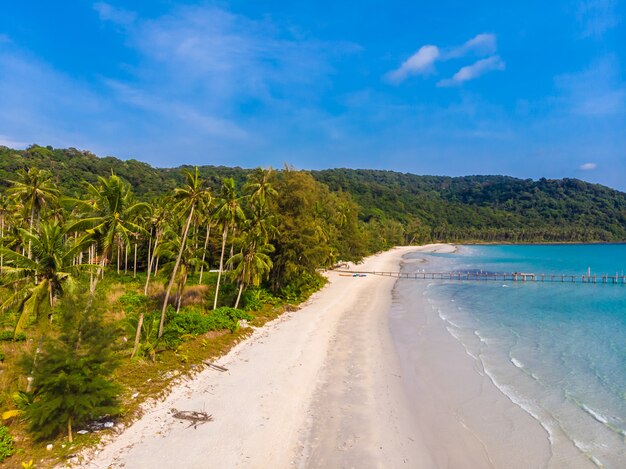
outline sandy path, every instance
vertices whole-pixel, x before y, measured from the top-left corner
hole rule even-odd
[[[207,369],[192,380],[175,388],[169,397],[104,448],[85,468],[119,467],[134,468],[174,467],[179,468],[213,467],[217,468],[248,467],[428,467],[432,466],[418,428],[411,417],[400,380],[399,365],[391,342],[387,320],[395,279],[375,276],[352,278],[330,271],[328,285],[314,296],[307,306],[298,311],[284,315],[256,332],[219,361],[230,370],[225,373]],[[398,248],[369,258],[358,270],[397,270],[402,255],[416,248]],[[213,415],[214,421],[194,428],[172,418],[170,414],[172,407],[181,410],[204,410]]]

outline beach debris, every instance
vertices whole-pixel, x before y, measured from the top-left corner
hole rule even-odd
[[[172,407],[171,412],[173,417],[180,420],[187,420],[191,422],[187,428],[193,426],[195,430],[199,424],[200,425],[213,420],[213,416],[202,411],[180,411]]]
[[[53,444],[49,444],[46,446],[46,450],[48,451],[51,451],[53,448]]]
[[[228,369],[226,368],[211,362],[207,360],[203,360],[203,363],[207,366],[211,368],[215,369],[219,371],[224,372],[228,371]]]

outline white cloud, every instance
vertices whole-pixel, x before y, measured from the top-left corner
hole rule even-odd
[[[121,26],[127,26],[133,23],[136,18],[136,14],[132,12],[114,7],[107,3],[101,2],[93,3],[93,8],[98,14],[102,21],[109,21]]]
[[[588,162],[590,163],[585,163],[580,166],[579,169],[584,171],[588,171],[593,170],[597,168],[597,164],[596,163]]]
[[[497,51],[496,35],[489,33],[482,33],[469,40],[461,46],[455,48],[444,54],[444,59],[460,58],[471,54],[479,56],[485,56],[493,54]]]
[[[616,11],[616,0],[588,0],[580,3],[577,14],[578,20],[581,27],[581,33],[582,37],[601,37],[607,31],[613,28],[619,24],[620,19]]]
[[[450,48],[441,48],[435,45],[424,45],[398,68],[387,73],[384,78],[390,83],[398,84],[406,80],[409,76],[416,75],[428,76],[436,73],[435,62],[443,62],[470,56],[482,57],[487,56],[491,57],[478,61],[472,65],[462,68],[451,80],[441,80],[437,86],[449,86],[478,77],[487,71],[504,68],[504,62],[496,55],[497,47],[496,35],[490,33],[481,33],[468,40],[462,45]]]
[[[488,58],[479,60],[472,64],[471,65],[462,67],[452,78],[439,81],[436,86],[442,87],[446,87],[459,85],[467,81],[475,79],[491,71],[503,71],[505,68],[505,64],[497,54]]]
[[[399,83],[403,81],[410,75],[427,75],[434,72],[433,64],[440,56],[440,52],[438,47],[433,45],[426,45],[421,47],[418,51],[407,60],[397,69],[387,74],[387,79],[393,83]]]

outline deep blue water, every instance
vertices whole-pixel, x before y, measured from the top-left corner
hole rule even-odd
[[[582,284],[573,285],[567,283],[434,281],[430,283],[426,293],[453,335],[463,343],[468,353],[480,360],[493,382],[516,403],[540,421],[549,433],[554,445],[572,443],[600,467],[626,467],[626,285]],[[427,271],[436,266],[438,270],[480,270],[492,272],[525,272],[574,275],[593,274],[621,275],[626,269],[626,244],[614,245],[569,245],[463,246],[454,254],[416,255],[430,261],[416,266]]]

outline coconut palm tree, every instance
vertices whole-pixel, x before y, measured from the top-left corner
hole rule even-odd
[[[196,209],[206,206],[210,203],[211,198],[209,190],[205,186],[201,179],[197,165],[193,172],[184,170],[185,182],[182,188],[175,188],[174,197],[176,203],[174,207],[177,213],[187,214],[187,218],[182,229],[180,247],[178,254],[165,295],[160,319],[158,337],[162,337],[164,330],[164,326],[165,314],[170,295],[178,270],[186,243],[190,225]]]
[[[17,304],[17,319],[14,332],[16,336],[25,326],[29,318],[34,317],[40,319],[40,308],[47,298],[51,309],[54,305],[54,300],[75,284],[79,267],[74,264],[75,255],[85,247],[67,235],[67,231],[55,221],[46,221],[41,224],[35,233],[30,233],[24,229],[20,229],[20,236],[32,246],[33,259],[11,249],[1,248],[6,263],[3,274],[4,286],[12,286],[14,293],[1,305],[2,311]]]
[[[99,278],[103,271],[104,267],[111,258],[113,249],[119,240],[128,245],[135,234],[147,234],[143,227],[135,222],[135,218],[143,212],[149,212],[149,206],[144,203],[136,203],[133,198],[131,189],[129,184],[124,182],[113,173],[109,178],[98,177],[98,185],[87,184],[88,200],[65,199],[64,203],[80,205],[87,214],[85,218],[80,219],[69,226],[68,232],[87,230],[86,239],[97,245],[100,250],[100,259],[95,280],[91,286],[87,309],[90,308]]]
[[[274,188],[271,181],[273,177],[273,170],[271,167],[267,169],[257,168],[248,176],[246,184],[244,186],[244,192],[250,196],[251,200],[255,200],[263,204],[269,201],[278,195],[277,191]]]
[[[215,293],[213,309],[217,307],[218,298],[221,278],[224,266],[224,256],[226,243],[228,236],[229,229],[235,227],[237,223],[245,219],[245,215],[241,206],[242,197],[237,194],[235,183],[232,178],[223,178],[220,198],[216,212],[216,217],[223,224],[222,243],[218,276]]]
[[[35,218],[39,219],[42,210],[56,201],[59,195],[59,192],[52,178],[52,174],[48,171],[33,167],[26,170],[17,170],[17,180],[7,180],[11,185],[7,190],[7,195],[20,203],[24,210],[29,212],[29,233],[32,234],[35,223]],[[31,245],[29,240],[28,253],[28,257],[31,258]]]
[[[274,247],[270,244],[259,244],[259,239],[253,236],[247,236],[243,241],[242,250],[229,259],[227,263],[233,267],[233,275],[237,280],[239,284],[239,288],[237,298],[234,307],[238,308],[242,292],[247,287],[251,285],[255,286],[259,286],[261,281],[268,275],[273,264],[269,255],[274,251]]]
[[[150,215],[146,220],[149,226],[148,249],[148,263],[146,281],[144,288],[144,295],[147,295],[151,274],[155,261],[157,251],[167,222],[169,218],[169,207],[167,199],[163,198],[154,203]]]

